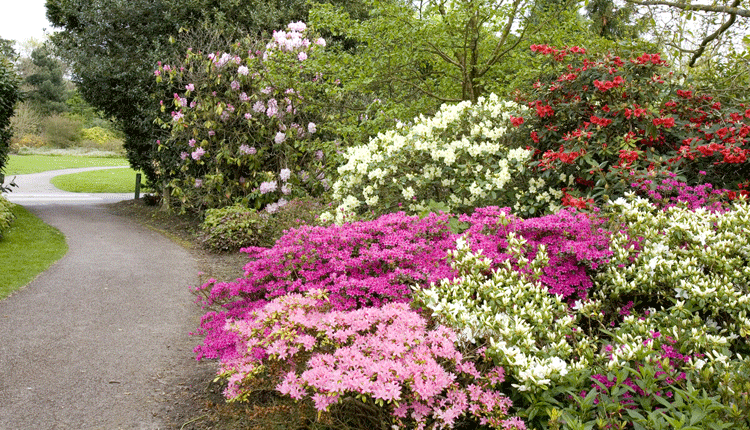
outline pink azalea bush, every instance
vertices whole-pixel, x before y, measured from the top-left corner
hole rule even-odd
[[[481,374],[473,362],[455,348],[455,332],[443,326],[429,327],[426,319],[403,303],[390,303],[380,307],[368,307],[347,311],[336,310],[321,291],[313,290],[304,295],[294,293],[275,298],[253,313],[253,317],[228,323],[227,328],[238,335],[237,358],[221,362],[221,375],[229,380],[225,395],[230,399],[238,399],[247,395],[244,384],[267,373],[268,369],[276,368],[278,391],[300,401],[312,401],[316,410],[323,412],[347,398],[373,402],[389,410],[394,424],[418,428],[451,428],[463,418],[475,420],[481,425],[505,429],[526,429],[522,420],[508,416],[511,400],[493,388],[503,381],[503,368],[491,367]]]

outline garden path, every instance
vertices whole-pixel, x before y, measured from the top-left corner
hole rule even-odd
[[[170,429],[165,421],[162,402],[180,371],[195,362],[192,351],[195,341],[187,335],[198,324],[199,312],[187,287],[197,283],[197,263],[189,252],[158,233],[125,218],[112,214],[104,202],[122,200],[125,196],[99,200],[56,200],[46,197],[36,201],[27,199],[23,206],[65,234],[70,250],[63,258],[25,287],[0,303],[0,429]],[[37,194],[65,195],[46,188],[50,178],[37,180]],[[31,184],[19,175],[20,192],[33,194]]]

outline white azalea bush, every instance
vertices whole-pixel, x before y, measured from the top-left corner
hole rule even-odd
[[[673,428],[677,422],[690,423],[697,419],[707,428],[750,428],[750,349],[747,342],[750,335],[750,290],[750,206],[742,200],[722,212],[674,207],[663,210],[643,199],[630,195],[604,206],[599,215],[610,220],[609,228],[597,231],[610,237],[610,257],[589,274],[593,283],[585,298],[565,298],[551,293],[539,280],[550,260],[543,246],[531,257],[525,240],[509,232],[505,252],[513,256],[495,268],[481,252],[472,251],[470,237],[460,238],[450,256],[457,277],[432,284],[430,289],[415,290],[415,303],[430,313],[436,321],[457,331],[459,344],[468,349],[481,349],[506,371],[506,389],[530,429],[627,428],[646,429]]]
[[[339,178],[333,185],[333,200],[341,203],[333,211],[325,214],[324,219],[339,222],[361,215],[373,216],[402,210],[408,213],[421,213],[437,209],[449,212],[468,212],[476,207],[503,204],[512,201],[512,185],[522,182],[531,151],[521,148],[511,149],[505,142],[506,131],[510,123],[510,113],[521,108],[514,103],[502,101],[494,94],[486,98],[481,98],[474,104],[468,101],[453,105],[446,104],[432,117],[419,116],[411,126],[403,126],[380,134],[365,145],[348,148],[344,156],[346,163],[338,168]]]
[[[452,280],[445,279],[428,289],[415,289],[418,303],[431,310],[437,320],[457,330],[461,344],[488,344],[486,355],[506,369],[506,376],[519,391],[543,391],[567,374],[569,365],[566,360],[572,361],[574,346],[569,340],[574,336],[575,315],[570,313],[567,304],[562,300],[562,296],[549,294],[547,289],[539,280],[548,261],[548,256],[542,244],[531,262],[527,260],[523,249],[526,241],[512,234],[508,238],[508,253],[515,256],[516,263],[528,274],[514,269],[509,258],[487,276],[492,264],[491,260],[482,256],[481,251],[474,253],[468,243],[462,238],[457,241],[457,249],[451,252],[452,266],[460,275]]]

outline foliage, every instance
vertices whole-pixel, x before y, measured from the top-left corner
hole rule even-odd
[[[13,115],[16,104],[21,97],[19,90],[20,83],[11,63],[4,55],[0,59],[0,176],[2,176],[7,159],[8,151],[12,134],[10,127],[10,120]],[[0,185],[0,191],[4,191],[1,183]]]
[[[291,198],[320,192],[324,189],[322,160],[325,149],[316,138],[317,127],[306,105],[319,89],[317,71],[308,67],[309,60],[326,42],[320,38],[307,38],[305,23],[289,23],[289,31],[277,31],[264,49],[252,43],[235,45],[235,53],[222,52],[206,54],[189,51],[182,66],[161,64],[156,71],[157,80],[168,78],[170,85],[185,88],[173,96],[170,122],[164,125],[172,131],[170,137],[159,145],[159,157],[154,160],[163,179],[168,180],[171,194],[177,198],[182,210],[190,210],[221,207],[237,202],[259,209],[265,206],[271,214]]]
[[[267,214],[261,214],[254,210],[240,204],[230,206],[206,210],[204,220],[201,226],[201,232],[198,239],[203,247],[216,251],[235,251],[245,247],[262,245],[261,240],[263,240],[262,229]]]
[[[305,198],[292,200],[272,214],[257,211],[240,204],[219,208],[206,210],[198,240],[205,248],[221,252],[231,252],[248,247],[271,247],[288,230],[306,225],[314,225],[323,207],[320,202],[314,199]]]
[[[319,4],[310,11],[311,26],[332,37],[332,48],[326,59],[332,68],[331,75],[342,81],[342,95],[349,90],[361,93],[360,99],[350,98],[341,101],[344,106],[357,106],[369,116],[409,119],[420,113],[430,114],[443,102],[477,101],[479,97],[500,89],[496,82],[508,82],[505,72],[517,67],[508,62],[515,50],[524,46],[525,39],[536,33],[544,33],[555,26],[566,26],[568,22],[561,22],[559,13],[570,6],[566,2],[550,3],[550,15],[557,13],[555,20],[533,20],[528,15],[535,2],[523,0],[505,1],[429,1],[410,3],[382,0],[370,0],[366,4],[371,13],[362,18],[354,17],[330,4]]]
[[[15,218],[12,210],[14,205],[2,196],[0,196],[0,240],[2,240],[5,232],[10,228],[11,224]]]
[[[536,151],[532,163],[545,186],[563,190],[568,205],[582,203],[572,199],[578,195],[601,201],[623,195],[633,181],[644,179],[663,180],[674,172],[676,179],[689,183],[711,182],[722,187],[734,188],[747,177],[747,136],[750,132],[750,111],[725,110],[708,95],[699,95],[688,89],[682,89],[673,82],[666,64],[658,54],[644,54],[626,61],[616,56],[606,56],[600,59],[581,58],[585,51],[577,47],[558,49],[544,45],[535,45],[532,50],[568,65],[568,71],[556,78],[537,83],[535,92],[525,97],[530,108],[519,125],[516,135],[517,145],[533,147]]]
[[[82,139],[92,141],[99,145],[103,145],[110,141],[118,139],[117,133],[109,129],[98,126],[94,126],[96,127],[85,128],[81,130]]]
[[[33,66],[33,73],[24,77],[24,83],[32,87],[26,92],[26,96],[30,104],[39,112],[44,115],[58,114],[67,110],[66,100],[67,98],[67,91],[63,76],[64,73],[63,66],[59,60],[53,57],[50,47],[43,45],[31,51],[31,59]]]
[[[340,223],[358,216],[371,217],[403,209],[411,213],[421,213],[437,209],[449,212],[470,212],[473,208],[493,204],[513,204],[512,185],[523,184],[525,164],[531,153],[522,149],[509,150],[505,136],[506,129],[510,124],[509,111],[514,108],[513,104],[500,101],[497,96],[492,95],[487,99],[480,97],[476,104],[467,101],[454,105],[443,105],[433,118],[418,117],[411,124],[378,136],[365,145],[347,148],[344,156],[346,163],[338,168],[339,177],[333,186],[333,200],[340,202],[333,212],[324,214],[323,219]],[[545,201],[551,201],[548,194]]]
[[[323,293],[312,291],[304,297],[297,294],[283,296],[272,301],[256,312],[253,319],[236,321],[228,327],[241,338],[240,348],[243,352],[237,360],[222,363],[221,375],[230,381],[225,394],[230,400],[247,396],[246,381],[265,375],[275,377],[278,382],[277,390],[298,400],[312,400],[317,411],[324,412],[332,405],[351,397],[363,402],[372,402],[390,412],[390,420],[399,426],[441,428],[451,428],[462,421],[461,416],[492,428],[525,429],[524,423],[516,418],[508,418],[509,400],[491,387],[503,380],[503,368],[489,369],[483,374],[454,347],[455,333],[443,327],[428,328],[426,320],[403,304],[388,304],[382,307],[348,311],[332,310]]]
[[[81,123],[77,118],[69,116],[65,114],[59,114],[46,117],[41,125],[41,137],[46,146],[54,148],[68,148],[76,146],[82,141],[81,127]]]

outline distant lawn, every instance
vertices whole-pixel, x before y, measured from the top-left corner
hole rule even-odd
[[[104,166],[128,166],[129,164],[125,158],[89,157],[85,156],[63,155],[10,155],[5,170],[6,177],[10,177],[21,174],[36,173],[53,170],[58,170],[72,168]]]
[[[65,191],[74,192],[97,193],[131,193],[135,191],[135,181],[137,172],[130,168],[117,168],[62,175],[52,178],[51,183],[57,188]]]
[[[15,205],[13,211],[16,217],[10,229],[0,241],[0,261],[2,265],[0,272],[0,299],[5,298],[14,291],[29,283],[39,274],[47,269],[50,265],[64,256],[68,249],[64,236],[59,230],[46,224],[19,205]]]

